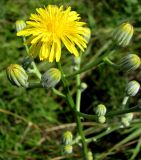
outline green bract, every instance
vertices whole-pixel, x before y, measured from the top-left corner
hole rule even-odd
[[[138,55],[134,54],[130,54],[122,58],[120,64],[119,64],[121,68],[126,70],[130,71],[137,70],[135,69],[139,68],[140,64],[141,64],[140,57]]]
[[[54,87],[55,87],[56,84],[59,83],[59,82],[61,78],[61,73],[58,69],[54,68],[52,68],[50,69],[43,74],[41,78],[41,83],[44,88],[49,88],[47,89]]]
[[[24,88],[28,87],[28,76],[24,69],[20,65],[16,64],[13,64],[9,65],[6,71],[7,75],[7,76],[9,80],[12,84],[17,86],[18,87],[26,87]]]
[[[113,34],[113,39],[117,45],[123,46],[123,47],[127,46],[130,42],[131,39],[133,35],[134,29],[133,31],[133,26],[129,23],[124,23],[122,24],[118,27],[116,28]]]
[[[135,96],[138,92],[140,88],[140,85],[137,81],[133,80],[131,81],[127,84],[126,91],[128,96]]]

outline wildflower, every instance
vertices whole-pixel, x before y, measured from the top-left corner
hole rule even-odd
[[[63,135],[63,142],[66,144],[71,144],[72,142],[73,135],[72,134],[70,131],[66,131]]]
[[[134,29],[133,31],[133,26],[129,23],[123,23],[118,27],[116,28],[113,34],[113,38],[115,42],[119,45],[124,47],[128,45],[129,44],[131,39],[133,35]]]
[[[7,75],[8,78],[10,82],[18,87],[26,87],[24,88],[28,87],[28,76],[24,69],[19,65],[17,64],[13,64],[9,65],[6,71]]]
[[[89,33],[88,28],[84,27],[85,23],[78,20],[80,20],[81,19],[78,13],[74,11],[71,11],[71,7],[69,7],[65,10],[64,11],[63,6],[59,7],[55,5],[49,5],[45,8],[38,8],[36,9],[37,13],[33,14],[31,14],[29,21],[25,22],[27,23],[27,27],[23,30],[17,33],[18,36],[31,36],[27,41],[27,43],[31,45],[29,50],[30,54],[34,56],[38,55],[41,61],[42,60],[47,60],[50,62],[56,61],[57,63],[60,59],[61,55],[61,42],[65,45],[68,51],[78,57],[79,55],[78,51],[76,48],[77,45],[83,52],[87,45],[87,40],[83,37],[88,37]]]
[[[72,145],[68,144],[64,146],[64,152],[67,154],[71,154],[73,150],[73,149]]]
[[[22,20],[17,20],[16,23],[16,28],[17,32],[21,31],[22,30],[26,27],[26,23]]]
[[[105,115],[107,110],[105,106],[106,105],[100,104],[97,106],[96,113],[98,116],[104,116]]]
[[[43,74],[41,78],[41,82],[42,86],[49,89],[50,88],[55,87],[56,84],[59,83],[59,82],[61,78],[61,72],[56,68],[52,68],[50,69]]]
[[[140,57],[138,55],[134,54],[130,54],[122,58],[120,64],[119,64],[121,68],[126,70],[130,71],[137,70],[135,69],[139,68],[140,64],[141,64]]]
[[[128,96],[135,96],[138,92],[140,88],[140,85],[137,81],[133,80],[131,81],[127,84],[126,91]]]

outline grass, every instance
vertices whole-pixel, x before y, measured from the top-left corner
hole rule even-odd
[[[115,62],[128,52],[140,55],[141,15],[141,2],[138,0],[124,0],[121,2],[114,0],[104,0],[98,1],[86,0],[88,1],[80,0],[77,1],[73,0],[41,0],[37,1],[33,0],[1,0],[0,3],[0,52],[0,78],[1,82],[0,89],[0,160],[50,160],[56,157],[64,156],[62,152],[61,138],[62,134],[67,128],[69,124],[74,122],[73,117],[65,102],[61,99],[53,95],[51,91],[40,89],[27,90],[14,87],[8,81],[5,72],[7,66],[12,63],[20,63],[27,56],[21,39],[16,36],[15,23],[16,19],[22,19],[26,20],[32,12],[35,12],[35,8],[39,7],[43,7],[49,4],[63,5],[67,6],[71,5],[73,10],[75,10],[80,13],[84,20],[92,30],[92,37],[94,41],[90,49],[82,59],[82,65],[86,64],[89,58],[92,58],[110,38],[112,30],[119,24],[124,21],[130,21],[135,27],[136,31],[134,35],[133,40],[130,46],[124,49],[120,49],[111,57]],[[81,110],[86,113],[94,113],[94,109],[97,104],[102,103],[106,104],[108,110],[116,110],[125,95],[124,90],[127,80],[134,79],[141,82],[141,74],[140,69],[133,73],[126,74],[122,71],[119,71],[106,64],[105,64],[95,69],[97,70],[90,71],[82,75],[82,80],[87,83],[88,87],[82,94],[82,103]],[[128,135],[129,135],[133,132],[128,131],[138,123],[133,123],[129,128],[116,131],[102,138],[97,142],[93,142],[89,145],[94,155],[98,156],[119,142]],[[107,158],[111,160],[116,158],[117,156],[121,159],[129,159],[132,155],[132,149],[138,144],[129,145],[129,146],[119,152],[113,154]],[[62,57],[62,62],[66,73],[70,72],[70,68],[72,68],[72,57],[64,53],[64,57]],[[64,159],[73,159],[82,159],[80,152],[81,148],[76,145],[74,147],[74,155],[69,157],[64,157]],[[41,63],[36,60],[39,68],[43,74],[51,65],[45,62]],[[137,97],[130,100],[130,107],[136,104],[140,101],[140,92]],[[72,79],[70,83],[71,92],[74,97],[76,88],[73,88],[75,81]],[[109,124],[118,123],[119,118],[115,117],[111,120],[108,120]],[[95,130],[95,133],[92,132],[92,136],[103,131],[98,128],[92,127],[91,129]],[[75,126],[70,128],[75,135]],[[134,117],[140,117],[140,114],[136,113]],[[54,131],[50,131],[55,127],[59,127]],[[31,79],[37,80],[32,74]],[[67,127],[61,128],[61,127],[64,123]],[[111,140],[109,136],[116,140],[115,141]],[[130,132],[123,134],[125,130]],[[139,159],[139,153],[135,156]],[[34,124],[30,126],[30,121]],[[132,139],[131,142],[138,139]],[[56,86],[61,89],[60,85]]]

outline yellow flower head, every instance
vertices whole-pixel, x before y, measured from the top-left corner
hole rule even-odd
[[[71,11],[71,7],[69,7],[65,10],[64,11],[63,6],[59,7],[58,7],[54,5],[49,5],[45,8],[38,8],[36,9],[37,13],[33,14],[31,14],[29,21],[25,22],[27,23],[27,27],[17,33],[18,36],[31,36],[27,41],[27,43],[31,45],[30,48],[30,54],[34,56],[40,55],[39,56],[40,60],[48,60],[49,62],[53,62],[54,60],[59,61],[61,56],[61,43],[63,43],[66,47],[68,51],[76,56],[80,56],[76,48],[77,45],[83,52],[86,47],[87,42],[86,37],[89,36],[90,31],[88,28],[84,27],[85,23],[78,21],[81,19],[79,15],[76,11]]]

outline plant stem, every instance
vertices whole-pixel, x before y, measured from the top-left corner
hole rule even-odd
[[[130,134],[128,135],[130,136],[128,136],[121,141],[111,148],[105,153],[101,154],[99,158],[102,159],[103,159],[114,150],[121,147],[122,145],[138,137],[139,135],[140,137],[141,130],[140,126],[139,128],[135,130],[135,131]]]
[[[106,114],[106,117],[112,117],[120,115],[127,113],[136,112],[141,112],[141,104],[139,104],[131,108],[122,110],[114,111],[110,112]],[[97,120],[97,115],[89,115],[84,113],[78,112],[76,113],[81,117],[83,117],[87,119],[93,120]]]
[[[65,98],[65,95],[59,91],[54,88],[52,88],[52,92],[57,95],[61,97]]]
[[[87,155],[88,151],[87,148],[87,144],[85,140],[85,135],[84,137],[83,129],[80,118],[77,114],[75,109],[75,105],[71,95],[70,94],[68,86],[68,83],[63,72],[63,70],[60,63],[58,61],[57,66],[60,71],[62,75],[61,79],[65,90],[66,98],[68,104],[73,112],[76,119],[77,126],[79,133],[80,134],[83,146],[84,156],[86,160],[88,156]]]
[[[30,64],[33,66],[34,72],[37,76],[40,80],[41,78],[41,74],[36,65],[34,61]]]
[[[140,151],[141,145],[141,136],[140,138],[135,149],[133,149],[133,154],[131,158],[130,159],[130,160],[134,160]]]
[[[110,133],[116,131],[114,130],[118,130],[121,126],[120,124],[120,126],[110,127],[106,129],[107,130],[95,136],[88,139],[87,138],[87,143],[90,143],[92,141],[97,141],[97,139],[99,139],[105,136]]]
[[[119,68],[119,65],[118,65],[113,62],[107,57],[105,57],[104,60],[104,62],[114,67]]]
[[[114,44],[113,44],[110,46],[109,47],[105,53],[100,57],[96,60],[94,60],[86,65],[84,67],[77,71],[65,77],[67,78],[71,78],[75,76],[76,75],[89,70],[90,69],[95,68],[93,67],[97,67],[98,64],[106,57],[107,57],[110,52],[110,50],[112,50],[114,46]]]
[[[80,84],[81,86],[80,74],[77,74],[76,77],[76,84],[77,88],[76,99],[76,111],[78,111],[79,113],[80,109],[81,97],[81,89]],[[78,71],[80,68],[80,61],[77,65]],[[81,57],[80,60],[81,62]]]
[[[129,99],[129,96],[125,96],[122,103],[122,109],[125,109],[125,107]]]

